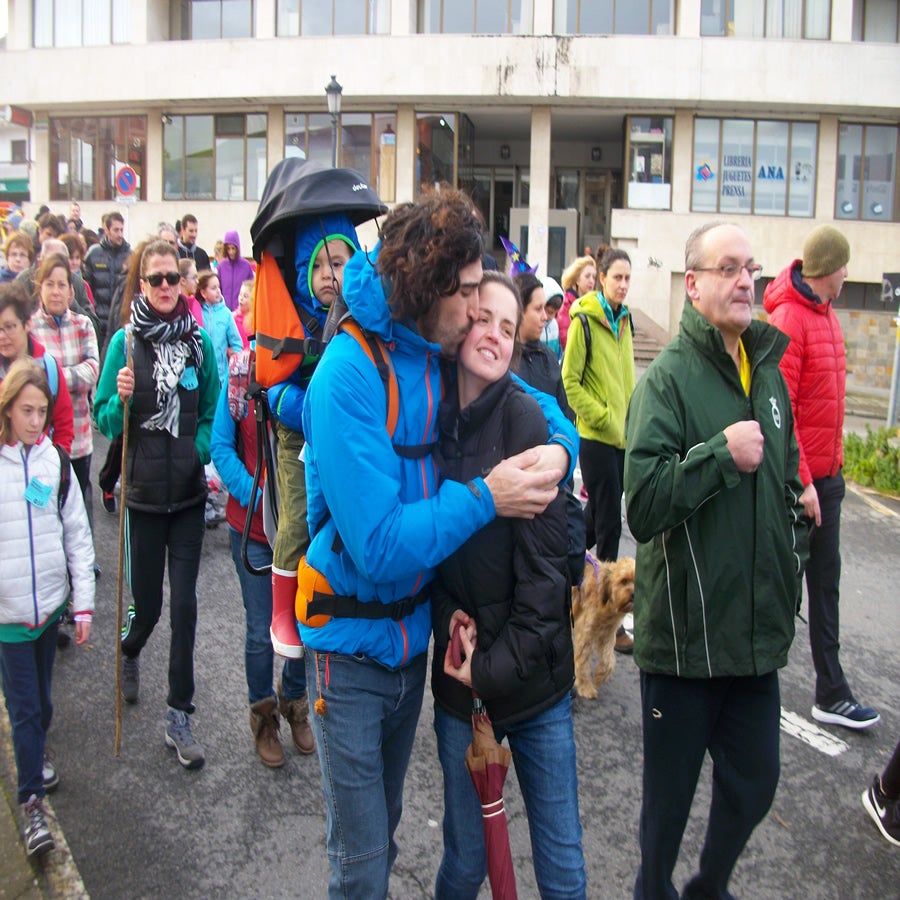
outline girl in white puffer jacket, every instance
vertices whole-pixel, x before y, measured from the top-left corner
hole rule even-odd
[[[13,363],[0,386],[0,521],[4,522],[0,535],[0,673],[10,721],[18,775],[18,799],[25,807],[25,842],[28,855],[40,855],[53,848],[53,839],[46,825],[42,801],[46,791],[55,788],[60,779],[45,753],[46,734],[52,718],[51,683],[59,619],[67,606],[70,577],[76,626],[76,643],[82,645],[89,639],[95,589],[93,544],[81,492],[65,489],[74,479],[69,461],[42,432],[54,402],[44,368],[28,358]]]

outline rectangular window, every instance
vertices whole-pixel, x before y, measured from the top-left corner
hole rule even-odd
[[[674,0],[554,0],[554,32],[558,34],[606,34],[667,35],[673,33],[674,10]]]
[[[254,0],[181,0],[181,3],[171,3],[171,38],[177,40],[238,39],[252,37],[254,33]]]
[[[628,145],[627,156],[629,163],[626,203],[628,208],[647,209],[671,209],[671,156],[673,121],[672,117],[629,117],[628,122]]]
[[[218,115],[164,115],[164,183],[163,196],[165,200],[259,200],[266,179],[267,167],[266,142],[267,119],[265,114],[222,114]]]
[[[117,171],[124,165],[132,166],[137,175],[137,198],[146,200],[145,180],[147,119],[141,116],[122,117],[51,118],[49,123],[51,176],[50,180],[51,200],[116,200],[115,179]]]
[[[10,144],[11,156],[10,163],[17,164],[27,163],[27,140],[11,140]]]
[[[718,119],[696,118],[695,122],[692,170],[692,211],[801,217],[812,217],[814,213],[818,129],[816,123],[763,120]]]
[[[501,34],[520,34],[532,32],[534,0],[417,0],[418,33]]]
[[[390,32],[390,0],[277,0],[276,17],[276,32],[278,37],[372,34],[386,34]]]
[[[858,0],[854,3],[852,39],[858,41],[896,43],[900,42],[900,5],[894,0]]]
[[[396,181],[396,115],[392,113],[342,113],[338,125],[338,166],[354,168],[367,178],[383,201],[392,203],[395,199]],[[285,157],[296,157],[302,159],[315,159],[331,165],[332,129],[330,115],[323,113],[288,113],[285,117]]]
[[[415,186],[417,194],[427,187],[435,187],[443,183],[456,186],[456,156],[457,146],[456,135],[457,129],[456,114],[417,113],[417,146]]]
[[[130,5],[128,0],[33,0],[32,10],[33,32],[33,44],[34,48],[93,46],[100,46],[130,42],[131,29],[130,16]]]
[[[835,218],[871,221],[897,221],[897,180],[898,128],[890,126],[854,125],[841,123],[839,133]]]
[[[728,36],[760,38],[813,39],[826,40],[830,39],[830,0],[701,0],[701,36]]]

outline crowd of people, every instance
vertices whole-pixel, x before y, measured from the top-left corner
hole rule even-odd
[[[121,638],[123,700],[141,702],[140,656],[161,616],[167,571],[171,627],[164,739],[184,768],[200,768],[206,755],[192,728],[197,592],[211,462],[228,490],[225,518],[245,611],[245,670],[252,744],[264,766],[285,765],[279,721],[287,721],[296,751],[319,756],[332,896],[387,896],[406,775],[423,699],[431,641],[435,731],[444,784],[443,850],[434,896],[476,898],[488,872],[479,798],[464,768],[474,697],[485,707],[497,740],[508,742],[528,817],[536,882],[542,896],[587,897],[572,711],[571,591],[592,548],[601,561],[618,559],[624,509],[637,546],[633,634],[616,637],[640,669],[643,785],[635,898],[677,896],[672,877],[704,757],[713,762],[709,827],[699,866],[680,896],[726,898],[733,865],[774,799],[780,773],[778,669],[786,665],[806,576],[815,682],[813,719],[861,730],[881,717],[855,699],[839,661],[840,505],[845,366],[843,340],[833,308],[847,274],[851,246],[836,228],[821,225],[765,293],[766,324],[751,315],[760,268],[745,232],[714,221],[692,232],[685,245],[685,304],[679,333],[638,380],[628,299],[633,262],[623,249],[604,246],[573,261],[558,282],[519,265],[509,275],[487,270],[482,222],[466,195],[446,188],[395,208],[381,221],[378,246],[362,253],[352,218],[337,210],[293,229],[288,290],[305,339],[315,338],[340,300],[358,331],[342,325],[326,347],[311,345],[258,395],[247,390],[255,371],[254,283],[266,273],[241,255],[238,231],[228,231],[212,261],[197,244],[198,222],[189,214],[131,248],[119,212],[109,212],[91,245],[75,203],[64,221],[47,211],[6,236],[0,288],[0,500],[12,528],[1,538],[0,662],[14,742],[28,853],[40,855],[54,846],[42,799],[61,779],[47,751],[53,658],[71,617],[78,645],[88,640],[98,566],[93,560],[91,474],[94,426],[112,442],[98,477],[104,508],[114,513],[118,478],[127,517],[125,557],[131,600]],[[887,841],[900,845],[900,744],[884,771],[863,794],[863,805]],[[273,424],[277,471],[261,463],[256,406],[263,403]],[[266,532],[264,482],[272,476],[280,495],[277,533]],[[581,504],[573,493],[576,462],[587,493]],[[39,536],[23,554],[22,528]]]

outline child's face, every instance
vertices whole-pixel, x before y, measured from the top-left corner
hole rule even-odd
[[[222,298],[219,281],[217,277],[212,277],[207,283],[202,292],[203,296],[207,303],[212,304],[216,304],[220,302]]]
[[[31,446],[37,442],[45,427],[48,410],[48,399],[41,390],[32,384],[27,384],[22,389],[7,411],[11,435],[14,440],[20,441],[27,446]]]
[[[548,323],[556,319],[561,307],[561,304],[548,302],[545,307],[546,319]]]
[[[323,307],[329,307],[336,296],[333,281],[337,281],[338,288],[342,287],[344,272],[344,267],[352,254],[349,246],[342,240],[328,241],[327,248],[323,246],[318,253],[313,263],[313,269],[311,282],[313,295]],[[332,263],[329,267],[329,255]]]
[[[252,291],[250,287],[242,287],[239,292],[238,303],[240,311],[245,315],[249,312],[251,304]]]

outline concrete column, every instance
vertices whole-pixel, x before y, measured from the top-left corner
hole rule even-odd
[[[390,30],[391,35],[408,35],[416,33],[416,0],[390,0],[391,17]]]
[[[13,0],[8,5],[8,21],[7,50],[28,50],[32,45],[32,22],[33,0]]]
[[[692,158],[693,142],[693,116],[689,110],[678,110],[675,115],[673,126],[672,167],[672,212],[681,214],[690,213],[691,195],[693,180],[693,162]]]
[[[533,0],[534,5],[533,18],[533,33],[536,35],[550,35],[554,34],[554,0]]]
[[[415,108],[411,106],[400,106],[397,111],[397,142],[396,165],[396,202],[400,203],[414,200],[416,191],[415,178],[417,159],[417,134]]]
[[[836,180],[835,175],[837,163],[839,129],[837,116],[829,115],[822,115],[819,121],[818,140],[818,169],[816,175],[816,195],[815,216],[818,221],[825,220],[829,221],[833,220],[836,197]]]
[[[701,0],[677,0],[675,15],[675,35],[682,37],[700,37],[700,26]]]
[[[164,174],[164,151],[163,129],[160,110],[152,109],[147,112],[147,131],[146,164],[144,176],[146,180],[146,202],[163,202]]]
[[[36,204],[47,202],[50,196],[50,135],[46,113],[42,114],[42,122],[34,127],[31,134],[31,141],[32,163],[29,173],[29,185],[31,197]]]
[[[254,37],[261,39],[268,39],[276,37],[276,4],[272,2],[255,3],[256,19]]]
[[[831,7],[831,32],[830,39],[834,42],[850,42],[852,38],[853,12],[853,0],[832,0]]]
[[[148,0],[131,0],[130,7],[130,36],[129,43],[139,45],[148,43],[148,25],[149,17]]]
[[[285,111],[283,106],[278,105],[266,107],[267,119],[267,174],[271,172],[274,166],[284,158],[285,138]]]
[[[551,189],[551,147],[552,137],[551,108],[546,105],[532,108],[531,127],[529,214],[528,246],[527,259],[530,266],[539,265],[542,272],[547,273],[549,234],[549,208]]]

